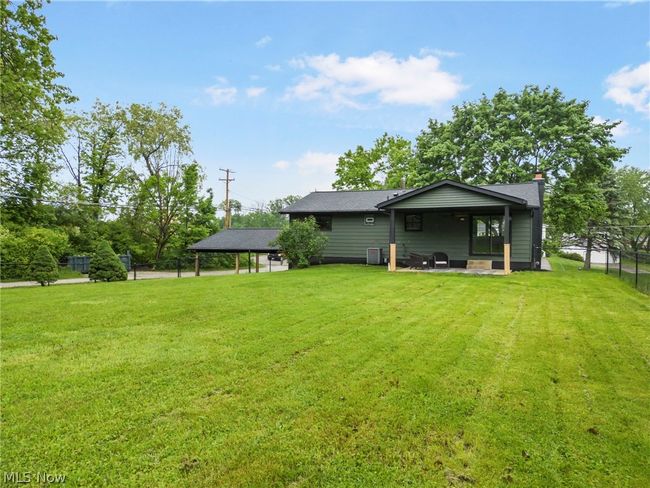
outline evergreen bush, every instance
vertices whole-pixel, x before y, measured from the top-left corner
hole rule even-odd
[[[41,245],[37,250],[30,264],[30,277],[44,286],[57,281],[59,273],[58,265],[46,245]]]
[[[89,270],[89,279],[96,281],[122,281],[127,279],[127,270],[119,258],[115,253],[107,241],[101,241],[98,245],[96,251],[90,259]]]

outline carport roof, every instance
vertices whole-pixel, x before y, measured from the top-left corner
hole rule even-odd
[[[262,253],[271,252],[277,252],[280,247],[269,244],[276,239],[279,233],[279,229],[259,228],[240,228],[238,229],[225,229],[198,242],[188,247],[189,250],[200,252],[225,252],[233,253],[240,252],[258,252]]]

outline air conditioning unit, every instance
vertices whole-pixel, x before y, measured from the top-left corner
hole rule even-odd
[[[382,264],[382,248],[367,248],[367,265],[378,265]]]

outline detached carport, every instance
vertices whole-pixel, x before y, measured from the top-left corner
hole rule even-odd
[[[249,228],[231,229],[223,230],[200,241],[187,248],[195,253],[195,273],[198,277],[200,273],[200,268],[199,253],[203,252],[235,254],[235,271],[238,275],[240,271],[240,254],[248,252],[249,256],[249,274],[251,271],[251,254],[255,253],[256,272],[259,272],[259,253],[278,253],[279,247],[271,244],[278,236],[280,229],[258,228]]]

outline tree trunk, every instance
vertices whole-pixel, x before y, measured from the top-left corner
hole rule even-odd
[[[586,270],[590,270],[591,268],[591,258],[593,243],[593,239],[591,235],[588,235],[587,240],[585,258],[584,265],[584,269]]]

